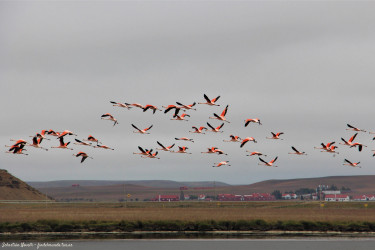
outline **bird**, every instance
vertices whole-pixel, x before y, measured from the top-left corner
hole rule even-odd
[[[11,139],[9,140],[17,142],[15,143],[11,146],[4,145],[7,147],[19,146],[21,145],[25,146],[27,143],[28,142],[22,139],[17,140]]]
[[[204,97],[207,102],[205,103],[197,103],[200,104],[204,104],[212,106],[221,106],[217,104],[216,105],[216,100],[217,102],[220,97],[221,96],[219,96],[211,100],[208,98],[206,94],[204,94]]]
[[[289,154],[304,155],[308,155],[304,152],[299,151],[293,146],[290,147],[292,148],[294,152],[288,153]]]
[[[186,137],[183,137],[179,138],[175,138],[175,140],[179,140],[190,141],[194,143],[194,140]]]
[[[225,109],[224,109],[220,115],[218,115],[215,113],[213,113],[214,117],[209,117],[209,119],[215,119],[223,121],[230,123],[231,122],[227,121],[225,116],[228,110],[229,105],[227,105]]]
[[[215,128],[210,124],[207,122],[208,127],[210,127],[212,132],[218,133],[217,132],[223,133],[223,131],[219,131],[224,125],[224,123],[223,123],[219,126]]]
[[[36,135],[38,138],[42,138],[46,140],[51,140],[47,138],[46,139],[46,134],[48,134],[48,131],[47,130],[43,130],[39,133],[36,133]],[[35,136],[31,136],[29,137],[33,137]]]
[[[139,109],[143,109],[146,107],[138,103],[134,103],[132,104],[128,104],[131,106],[141,108]]]
[[[77,145],[92,146],[92,143],[87,143],[77,139],[74,140],[77,141],[73,144]]]
[[[195,130],[194,131],[190,131],[188,132],[193,133],[206,134],[201,131],[206,130],[207,130],[207,128],[202,126],[198,128],[194,126],[191,127]]]
[[[164,109],[165,107],[165,109],[164,113],[168,113],[170,110],[175,109],[175,114],[179,114],[178,113],[181,108],[175,105],[170,105],[166,106],[162,106]]]
[[[97,144],[97,145],[93,147],[95,148],[100,148],[114,150],[114,149],[109,147],[105,145],[101,145]]]
[[[70,144],[70,142],[64,143],[64,137],[60,137],[59,139],[60,141],[60,145],[56,147],[50,147],[52,148],[56,148],[67,149],[74,150],[71,148],[66,147]]]
[[[156,157],[158,154],[157,150],[156,152],[152,154],[153,153],[148,153],[148,154],[144,156],[140,156],[143,158],[148,158],[157,159],[161,159],[158,157]]]
[[[278,159],[278,157],[277,155],[274,159],[269,162],[264,161],[263,159],[259,157],[259,160],[264,163],[258,163],[258,165],[262,165],[269,166],[277,167],[278,166],[273,166],[274,162]]]
[[[147,155],[153,151],[151,148],[151,150],[145,149],[141,148],[143,147],[138,146],[138,148],[141,152],[142,153],[137,153],[133,152],[133,154]]]
[[[196,103],[195,101],[194,103],[189,105],[185,105],[179,102],[175,102],[179,105],[181,106],[178,108],[182,108],[186,110],[195,110],[197,109],[193,108],[194,105],[195,107]]]
[[[345,163],[342,165],[349,165],[347,166],[357,167],[361,168],[361,166],[358,166],[360,163],[361,162],[353,163],[350,161],[346,159],[343,160],[349,164],[345,164]]]
[[[341,138],[341,140],[345,143],[340,143],[338,144],[344,145],[351,146],[353,145],[353,141],[357,135],[359,133],[355,133],[347,142],[345,139]]]
[[[133,128],[134,128],[138,131],[133,131],[133,133],[147,134],[151,134],[146,131],[150,130],[153,126],[154,125],[149,126],[149,127],[142,130],[138,128],[133,124],[131,124]]]
[[[57,137],[57,139],[59,139],[67,135],[73,135],[78,136],[72,132],[68,130],[64,130],[64,131],[60,133]]]
[[[221,150],[216,147],[212,147],[207,149],[209,150],[206,152],[200,152],[203,153],[211,154],[215,153],[227,155],[226,153],[225,153]]]
[[[41,138],[38,138],[38,136],[34,136],[32,140],[33,141],[32,144],[28,144],[28,146],[32,146],[33,147],[42,149],[46,151],[48,151],[48,149],[40,146],[40,144],[43,140],[42,136]]]
[[[263,155],[267,157],[268,156],[263,154],[263,153],[256,151],[252,151],[252,152],[247,150],[245,151],[250,153],[251,154],[245,156],[252,156],[256,155],[259,156]]]
[[[230,162],[228,161],[222,161],[218,163],[214,163],[215,165],[211,167],[219,167],[225,165],[232,166],[228,164]]]
[[[161,148],[156,150],[170,151],[170,149],[174,147],[175,144],[173,144],[170,146],[166,147],[159,142],[158,140],[157,143],[160,147],[161,145]]]
[[[273,137],[265,137],[268,139],[279,139],[284,140],[279,137],[279,136],[285,133],[281,132],[279,132],[275,134],[276,133],[271,132],[272,136]]]
[[[82,157],[81,162],[82,164],[85,160],[85,159],[89,158],[93,159],[93,158],[88,156],[85,152],[79,151],[81,152],[76,153],[78,154],[73,154],[73,156],[80,157]]]
[[[127,108],[128,110],[132,108],[129,103],[123,103],[112,101],[109,102],[113,104],[113,106],[115,106],[123,108]]]
[[[47,132],[49,134],[47,135],[55,136],[59,136],[60,134],[60,132],[57,132],[51,129]]]
[[[349,124],[346,125],[350,128],[345,129],[348,130],[358,131],[359,133],[359,131],[363,132],[367,132],[366,131],[355,127]]]
[[[336,152],[335,149],[339,147],[333,145],[331,146],[326,149],[325,149],[322,151],[320,152],[326,152],[335,154],[339,154],[339,152]]]
[[[24,148],[25,144],[20,144],[16,145],[10,146],[10,149],[7,151],[5,152],[7,153],[20,154],[25,155],[29,155],[25,153],[22,152],[27,150],[25,149]]]
[[[172,117],[174,118],[170,120],[172,120],[189,121],[185,119],[185,117],[189,117],[191,116],[185,113],[184,113],[180,116],[176,114]]]
[[[249,123],[258,123],[258,125],[262,125],[259,118],[256,118],[252,119],[246,119],[245,122],[245,127],[247,127]]]
[[[89,135],[86,141],[85,139],[84,141],[96,142],[98,144],[102,142],[98,141],[98,139],[97,139],[91,135]]]
[[[334,143],[335,145],[335,142],[330,142],[326,144],[322,143],[321,142],[322,147],[321,148],[317,147],[313,147],[316,149],[328,150]]]
[[[359,153],[360,152],[361,152],[363,147],[367,147],[368,146],[361,144],[363,143],[353,143],[350,147],[350,148],[358,146]]]
[[[144,106],[143,111],[144,112],[148,110],[149,109],[153,110],[153,114],[155,114],[156,110],[163,111],[159,109],[155,106],[148,104]]]
[[[257,143],[257,141],[252,137],[248,137],[244,139],[243,139],[240,146],[241,148],[249,141],[254,141],[252,142]]]
[[[240,142],[241,140],[242,139],[238,136],[230,135],[230,138],[232,139],[228,140],[222,140],[225,142]]]
[[[119,124],[117,120],[118,119],[116,119],[109,113],[105,113],[107,114],[103,114],[101,117],[101,119],[108,120],[110,120],[114,122],[114,123],[113,127],[114,126],[117,124]]]
[[[178,148],[180,149],[177,151],[172,151],[170,152],[177,153],[181,153],[192,154],[185,151],[189,148],[184,146],[182,147],[179,146]]]

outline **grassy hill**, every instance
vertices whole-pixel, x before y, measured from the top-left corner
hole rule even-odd
[[[45,185],[39,182],[39,190],[53,197],[57,200],[97,201],[116,201],[126,198],[127,194],[131,195],[127,200],[139,200],[150,199],[162,194],[169,194],[180,195],[179,187],[183,186],[187,186],[189,190],[184,190],[184,195],[195,195],[204,194],[207,196],[215,196],[221,193],[241,194],[262,193],[270,193],[276,190],[280,190],[281,192],[294,191],[301,188],[309,188],[314,189],[319,185],[334,185],[340,188],[344,186],[351,189],[350,195],[361,194],[375,194],[375,175],[367,176],[338,176],[311,178],[280,180],[269,180],[247,185],[230,185],[223,183],[215,183],[215,189],[212,182],[185,182],[163,181],[93,181],[65,181],[49,182]],[[80,187],[72,187],[71,184],[80,184]]]
[[[0,200],[46,200],[46,195],[45,195],[39,191],[7,172],[7,170],[0,169]]]

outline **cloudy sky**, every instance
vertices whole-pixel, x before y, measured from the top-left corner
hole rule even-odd
[[[75,150],[52,149],[48,151],[27,147],[28,156],[3,153],[0,158],[0,167],[26,181],[43,181],[69,179],[137,180],[162,179],[181,181],[215,180],[235,184],[247,184],[262,180],[340,175],[375,175],[375,161],[371,151],[375,146],[372,135],[360,132],[355,140],[368,146],[362,152],[340,145],[337,157],[313,148],[323,142],[336,141],[337,145],[342,137],[349,139],[355,132],[346,130],[346,123],[375,132],[374,108],[375,30],[375,2],[268,1],[1,1],[0,6],[0,107],[2,115],[0,140],[5,145],[11,145],[10,139],[26,139],[43,129],[72,130],[81,140],[92,134],[115,151],[72,145]],[[189,111],[190,121],[171,121],[171,114],[144,112],[136,108],[129,110],[113,107],[109,101],[149,104],[159,107],[180,102],[184,103],[203,102],[204,92],[212,99],[220,94],[219,107],[197,105],[197,111]],[[139,145],[145,148],[157,148],[156,140],[168,145],[188,146],[190,155],[159,152],[160,159],[145,159],[133,154]],[[215,112],[219,113],[229,104],[227,119],[232,122],[224,125],[222,133],[190,134],[191,126],[205,126],[207,121],[216,127],[222,123],[208,118]],[[258,157],[248,157],[246,150],[264,152],[268,161],[278,155],[277,168],[259,166]],[[258,144],[248,143],[241,150],[238,143],[224,143],[230,134],[257,138]],[[200,154],[214,145],[229,154],[225,156]],[[150,135],[133,134],[132,122],[142,129],[153,124]],[[72,154],[83,150],[95,159],[87,159],[82,165]],[[112,113],[120,123],[113,127],[111,122],[99,119],[103,113]],[[260,118],[263,125],[250,124],[246,129],[243,121],[248,118]],[[345,158],[354,162],[361,161],[362,169],[342,165]],[[305,156],[288,155],[292,145],[309,155]],[[285,133],[282,140],[268,140],[271,131]],[[213,163],[228,159],[232,165],[213,169]],[[58,142],[53,136],[50,141],[43,141],[42,147],[58,146]],[[175,142],[174,137],[193,137],[196,142]],[[74,142],[74,136],[67,136],[65,140]]]

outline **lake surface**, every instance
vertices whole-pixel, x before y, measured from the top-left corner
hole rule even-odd
[[[313,250],[317,249],[322,250],[363,250],[374,249],[375,245],[375,239],[371,238],[363,238],[359,239],[353,238],[321,238],[317,239],[253,239],[206,239],[158,240],[94,240],[79,240],[42,242],[28,241],[2,242],[1,249],[38,249],[53,250],[61,249],[82,250],[86,249],[95,250],[111,250],[115,249],[128,250],[217,250],[247,250],[251,249],[270,250],[276,250],[285,249],[292,250],[309,249]]]

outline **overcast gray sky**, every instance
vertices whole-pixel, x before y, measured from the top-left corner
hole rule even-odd
[[[375,145],[369,133],[360,133],[355,140],[369,146],[361,152],[340,145],[336,158],[313,148],[323,142],[340,141],[340,137],[348,138],[355,133],[346,129],[346,123],[375,132],[374,108],[375,30],[375,2],[249,1],[94,1],[1,1],[0,6],[0,102],[2,117],[0,138],[4,145],[11,145],[10,139],[26,139],[43,129],[71,130],[84,140],[90,133],[115,150],[111,151],[74,145],[74,151],[51,149],[47,152],[27,147],[28,156],[1,153],[0,166],[23,180],[98,179],[114,180],[165,179],[180,181],[211,180],[222,181],[232,184],[247,184],[267,179],[298,178],[338,175],[360,175],[375,174],[375,159],[371,155]],[[116,101],[164,106],[180,101],[187,104],[204,101],[203,93],[212,98],[220,95],[219,108],[199,104],[196,111],[190,111],[190,122],[170,121],[171,114],[144,112],[136,108],[128,110],[113,107],[108,101]],[[174,138],[184,136],[194,138],[196,142],[176,142],[177,145],[188,146],[193,155],[173,154],[159,151],[160,159],[144,159],[134,154],[138,145],[147,148],[157,148],[156,140],[168,146],[175,142]],[[224,125],[222,134],[207,133],[203,136],[188,133],[192,126],[203,126],[208,121],[216,127],[221,122],[207,119],[215,112],[219,114],[228,103],[229,107],[227,118],[232,123]],[[267,161],[278,155],[277,168],[259,166],[257,157],[246,157],[246,150],[262,151],[268,155]],[[247,143],[241,150],[238,143],[223,143],[231,134],[256,137],[258,144]],[[200,154],[212,145],[227,152],[228,156]],[[150,135],[133,134],[132,122],[142,129],[153,124]],[[101,120],[100,116],[107,112],[113,114],[120,123],[113,127],[111,122]],[[81,150],[93,157],[82,164],[72,154]],[[342,165],[344,157],[354,162],[361,161],[362,168],[353,168]],[[258,117],[264,125],[251,124],[245,129],[243,119]],[[285,132],[282,141],[264,139],[272,132]],[[213,163],[228,159],[232,165],[212,169]],[[304,156],[289,155],[292,145],[308,154]],[[58,142],[53,136],[50,141],[42,142],[45,147],[57,146]],[[65,138],[73,142],[74,136]]]

